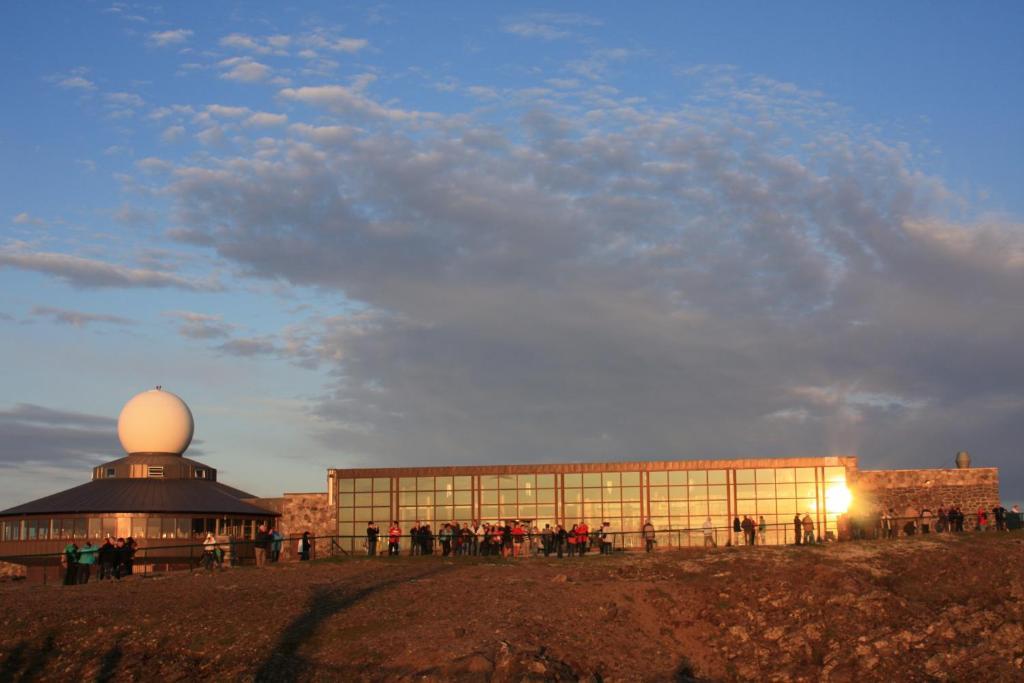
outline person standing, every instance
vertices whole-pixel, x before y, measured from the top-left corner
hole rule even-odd
[[[393,521],[389,529],[389,556],[399,556],[399,546],[401,534],[401,529],[397,521]]]
[[[86,584],[90,581],[91,568],[96,562],[98,549],[87,540],[80,550],[79,554],[78,563],[77,582],[80,584]]]
[[[807,545],[815,543],[814,532],[814,523],[809,514],[805,514],[802,522],[804,533],[804,544]]]
[[[76,543],[70,541],[65,547],[62,553],[61,559],[61,563],[65,570],[63,585],[75,585],[78,581],[78,573],[79,549]]]
[[[554,540],[555,534],[550,525],[551,524],[546,524],[541,534],[541,540],[543,553],[545,557],[549,557],[551,553]]]
[[[648,519],[642,528],[642,535],[645,542],[645,551],[648,553],[652,552],[656,543],[656,535],[655,528],[650,519]]]
[[[480,554],[480,547],[482,539],[482,534],[486,534],[486,530],[482,528],[480,522],[477,520],[473,520],[471,527],[472,534],[471,539],[471,547],[470,551],[473,556],[476,556]]]
[[[704,546],[705,548],[710,547],[716,547],[717,544],[714,535],[714,527],[710,516],[708,516],[702,526]]]
[[[793,519],[795,540],[796,545],[800,545],[802,537],[802,521],[799,513],[796,513]]]
[[[555,541],[557,545],[557,557],[561,559],[568,543],[569,534],[563,526],[559,523],[555,535]]]
[[[924,508],[921,512],[921,530],[922,534],[926,534],[930,533],[931,527],[932,513],[929,508]]]
[[[612,534],[610,526],[610,522],[604,521],[600,530],[600,544],[601,542],[600,550],[601,554],[611,554],[612,548]]]
[[[421,555],[422,547],[420,540],[420,523],[417,519],[410,530],[410,556]]]
[[[377,554],[377,544],[379,533],[379,527],[372,520],[368,522],[366,532],[366,540],[368,556],[372,557]]]
[[[310,535],[308,530],[303,532],[297,546],[300,561],[307,561],[310,559],[311,541]]]
[[[731,545],[739,545],[739,537],[742,531],[742,525],[740,520],[738,516],[735,516],[732,524],[733,530],[733,536],[731,540]]]
[[[203,543],[203,552],[202,561],[205,568],[208,572],[212,572],[213,570],[215,555],[215,551],[217,543],[212,532],[208,532]]]
[[[759,518],[758,527],[758,531],[759,541],[761,545],[767,544],[766,543],[767,522],[762,514]]]
[[[134,559],[138,545],[133,536],[128,536],[125,540],[126,553],[125,554],[124,570],[126,575],[132,575]]]
[[[255,561],[257,568],[265,567],[268,550],[271,543],[271,536],[265,523],[258,526],[253,545],[254,549]]]
[[[585,555],[588,549],[589,537],[589,528],[586,522],[581,522],[577,527],[577,551],[581,557]]]
[[[282,550],[284,537],[278,529],[274,528],[271,532],[271,545],[270,558],[271,562],[279,562],[281,551]]]
[[[743,532],[745,545],[753,545],[754,541],[754,524],[752,519],[748,515],[744,515],[741,526]]]
[[[567,553],[570,558],[576,555],[577,545],[577,533],[578,525],[574,524],[568,532],[567,535]]]
[[[117,554],[113,544],[109,535],[104,541],[98,551],[97,556],[99,568],[99,580],[108,580],[112,578]]]

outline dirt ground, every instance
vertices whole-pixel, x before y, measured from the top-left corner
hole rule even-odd
[[[229,570],[211,575],[182,573],[73,587],[0,584],[0,680],[113,680],[402,681],[639,680],[1024,681],[1024,533],[959,537],[942,536],[812,547],[729,548],[557,559],[426,558],[360,558]]]

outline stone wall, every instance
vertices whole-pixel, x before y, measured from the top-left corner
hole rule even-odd
[[[307,530],[313,537],[333,535],[337,534],[337,522],[325,491],[321,493],[286,493],[280,498],[263,498],[250,501],[257,505],[278,512],[281,516],[278,522],[278,530],[290,540],[285,542],[283,549],[284,559],[296,559],[297,539]],[[324,549],[329,545],[329,541],[321,541],[320,546]]]
[[[960,505],[965,513],[976,511],[980,506],[989,511],[1000,502],[998,475],[998,468],[965,468],[961,469],[942,469],[858,471],[852,475],[848,483],[853,493],[856,507],[863,512],[873,512],[879,509],[893,509],[898,516],[916,516],[922,508],[929,508],[934,514],[938,508]]]
[[[24,565],[14,564],[6,562],[0,562],[0,581],[18,579],[26,578],[26,568]]]

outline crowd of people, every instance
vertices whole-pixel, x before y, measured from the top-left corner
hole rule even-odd
[[[962,533],[969,530],[980,531],[1006,531],[1021,528],[1023,521],[1019,505],[1015,505],[1009,510],[1000,504],[989,510],[981,506],[974,513],[965,513],[960,505],[940,506],[934,511],[926,507],[915,514],[898,515],[894,509],[880,510],[870,517],[847,516],[838,520],[840,538],[894,538],[919,534],[940,533]]]
[[[137,546],[136,541],[131,537],[114,539],[107,537],[101,545],[95,546],[88,540],[80,547],[73,541],[67,544],[61,553],[61,565],[64,570],[64,585],[86,584],[91,580],[93,566],[97,567],[97,580],[120,579],[133,573],[133,562]]]

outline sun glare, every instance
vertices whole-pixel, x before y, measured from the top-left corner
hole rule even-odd
[[[847,512],[852,501],[852,495],[847,487],[842,482],[828,485],[825,495],[826,508],[828,512],[832,513],[843,514]]]

